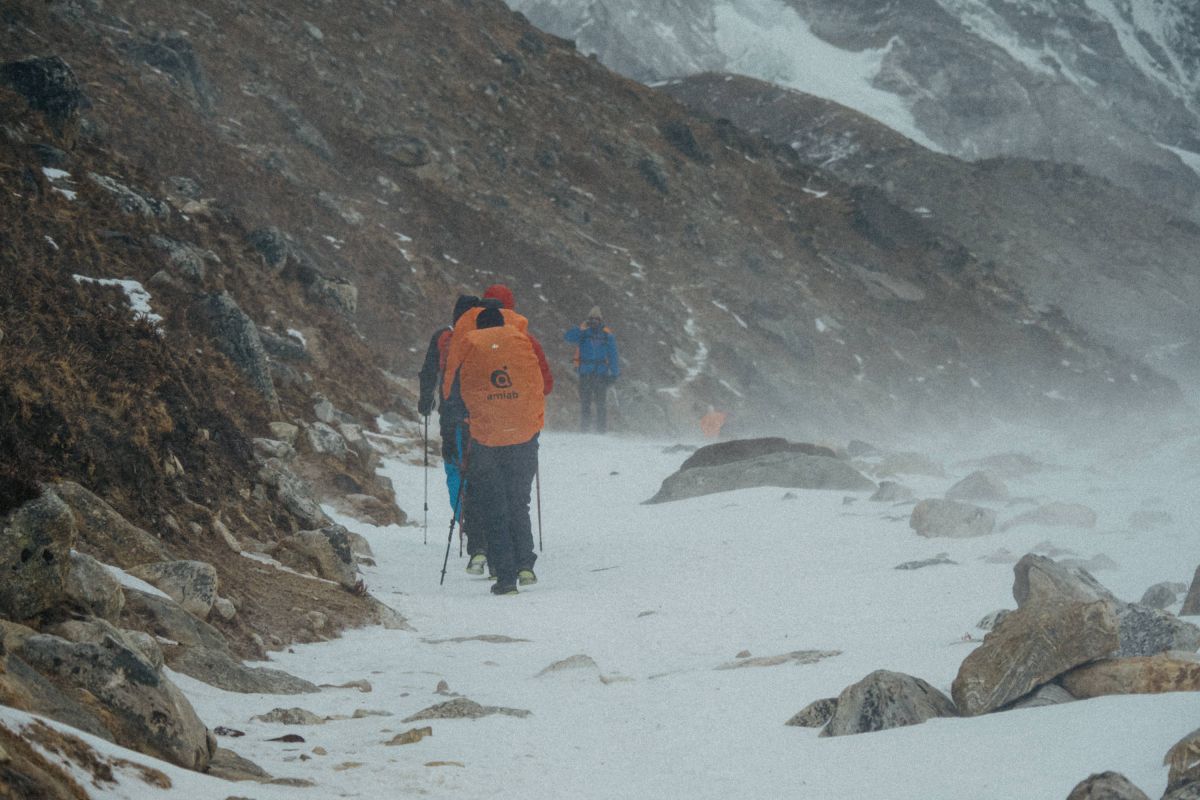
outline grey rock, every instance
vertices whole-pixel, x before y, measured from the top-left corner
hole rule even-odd
[[[917,498],[915,492],[908,487],[894,481],[885,480],[880,482],[877,491],[868,499],[875,502],[904,503],[913,501]]]
[[[1009,492],[1007,487],[999,477],[990,471],[978,470],[967,476],[950,488],[945,495],[947,499],[974,502],[1003,502],[1009,498]]]
[[[952,685],[952,696],[959,711],[966,716],[974,716],[1002,708],[1077,666],[1115,653],[1119,647],[1118,623],[1111,604],[1103,601],[1089,602],[1049,602],[1022,606],[1003,620],[963,662]]]
[[[987,535],[994,531],[996,513],[992,510],[953,500],[923,499],[915,506],[910,517],[909,525],[919,535],[927,537],[941,537],[960,538]]]
[[[1056,683],[1049,683],[1039,687],[1031,693],[1011,704],[1007,708],[1014,709],[1030,708],[1061,704],[1077,700],[1074,696],[1062,686]]]
[[[118,629],[110,622],[100,618],[93,617],[79,620],[74,619],[59,623],[44,631],[72,642],[101,644],[106,637],[112,637],[139,654],[157,670],[165,664],[162,651],[155,639],[144,632]]]
[[[1183,602],[1180,612],[1180,616],[1200,615],[1200,567],[1197,567],[1193,579]]]
[[[335,458],[344,459],[349,451],[346,441],[335,429],[322,422],[316,422],[304,429],[307,443],[312,452],[324,455],[329,455]]]
[[[252,443],[256,457],[264,461],[274,458],[283,461],[290,461],[295,458],[296,454],[294,447],[286,442],[263,438],[253,438]]]
[[[337,411],[333,403],[324,397],[320,397],[314,403],[313,408],[314,414],[319,421],[328,425],[334,424],[337,420]]]
[[[466,698],[459,697],[427,708],[401,720],[405,723],[430,719],[476,719],[486,716],[498,714],[522,718],[530,716],[530,712],[526,710],[492,706],[484,706]]]
[[[269,362],[256,325],[240,308],[234,299],[226,291],[209,295],[193,305],[193,315],[206,327],[216,346],[245,376],[249,382],[266,400],[273,409],[278,409],[279,403],[272,380]]]
[[[234,782],[252,781],[257,782],[268,782],[272,777],[258,765],[251,761],[226,748],[217,748],[210,761],[207,774],[211,776]]]
[[[358,289],[352,282],[340,277],[332,277],[317,273],[307,285],[307,294],[314,301],[347,317],[352,317],[357,313],[358,297]]]
[[[0,616],[16,621],[23,621],[68,602],[70,556],[76,537],[75,520],[68,505],[53,490],[43,490],[40,496],[28,501],[0,519],[0,572],[4,577],[0,582]]]
[[[977,628],[987,631],[993,630],[1004,618],[1013,612],[1007,609],[1001,609],[988,614],[977,623]]]
[[[1067,800],[1149,800],[1148,796],[1139,789],[1120,773],[1109,771],[1092,775],[1075,786],[1068,796]]]
[[[379,136],[371,143],[375,150],[391,159],[400,166],[408,168],[422,167],[431,161],[431,151],[428,143],[418,137],[401,133]]]
[[[114,622],[119,618],[125,602],[122,586],[115,576],[102,564],[90,556],[73,550],[70,553],[66,592],[68,599],[88,613]]]
[[[213,608],[221,618],[227,621],[231,621],[237,614],[237,608],[233,602],[226,598],[222,597],[217,597],[213,604]]]
[[[538,673],[538,677],[544,676],[550,674],[573,670],[578,670],[599,671],[598,664],[589,656],[585,654],[576,654],[565,659],[552,663]]]
[[[1200,780],[1196,780],[1169,791],[1163,795],[1162,800],[1200,800]]]
[[[311,361],[311,357],[304,342],[290,335],[281,335],[267,328],[259,327],[259,335],[265,351],[273,358],[291,362],[304,363]]]
[[[1001,530],[1005,531],[1015,527],[1034,524],[1045,526],[1087,528],[1094,528],[1097,521],[1096,512],[1084,505],[1059,502],[1053,502],[1017,516],[1002,524]]]
[[[958,563],[950,559],[947,553],[940,553],[936,556],[928,559],[905,562],[896,566],[895,569],[900,570],[914,570],[930,566],[943,565],[954,565]]]
[[[167,663],[171,668],[198,680],[226,691],[250,694],[271,694],[290,695],[320,692],[316,685],[281,670],[266,668],[254,668],[246,666],[224,650],[210,650],[200,647],[183,647],[167,654]]]
[[[202,620],[207,618],[218,595],[219,581],[215,567],[205,562],[188,560],[149,564],[129,569],[129,573],[145,581],[174,599],[187,612]]]
[[[1160,609],[1164,609],[1172,605],[1177,601],[1180,594],[1187,591],[1187,585],[1173,582],[1161,582],[1148,588],[1139,601],[1139,605]]]
[[[170,209],[169,205],[147,193],[132,188],[119,182],[112,178],[94,173],[88,173],[88,177],[91,182],[114,197],[119,208],[126,214],[152,219],[167,220],[170,216]]]
[[[248,242],[262,255],[267,265],[276,270],[281,270],[291,261],[301,262],[307,260],[301,253],[300,248],[289,236],[274,226],[252,231],[247,237]]]
[[[317,725],[324,724],[326,719],[314,713],[298,707],[292,708],[276,708],[264,714],[253,716],[252,720],[275,724],[292,725]]]
[[[68,687],[58,687],[13,652],[0,655],[0,689],[5,697],[5,703],[57,721],[110,742],[115,742],[114,735],[105,726],[99,715],[100,709],[93,703],[87,704]],[[9,641],[8,650],[18,650],[18,643]]]
[[[280,501],[286,509],[297,517],[302,525],[315,528],[329,524],[329,520],[314,497],[311,489],[306,482],[294,473],[288,466],[278,459],[269,459],[259,471],[259,480],[275,489]]]
[[[207,730],[182,692],[158,670],[138,653],[113,637],[106,637],[102,643],[73,643],[55,636],[37,635],[24,641],[19,654],[28,664],[59,684],[90,693],[107,711],[111,729],[118,743],[188,769],[204,771],[210,758]]]
[[[836,457],[836,453],[830,448],[806,443],[794,443],[780,437],[766,437],[753,439],[740,439],[708,445],[695,450],[680,466],[680,471],[700,467],[720,466],[779,453],[796,453],[815,456]]]
[[[1046,602],[1088,602],[1098,600],[1105,600],[1117,604],[1121,602],[1085,570],[1061,565],[1046,557],[1029,553],[1020,559],[1014,567],[1013,595],[1019,607]]]
[[[181,242],[158,235],[152,235],[149,240],[153,245],[166,253],[172,268],[187,280],[196,283],[202,282],[207,274],[207,261],[211,260],[219,263],[219,259],[209,251],[204,251],[192,244]]]
[[[848,687],[839,695],[835,712],[820,736],[838,736],[870,732],[917,724],[932,718],[959,716],[954,704],[943,694],[923,680],[905,674],[878,669],[860,681]]]
[[[677,472],[667,478],[657,494],[646,503],[658,503],[696,497],[717,492],[764,486],[807,489],[829,489],[845,491],[874,491],[876,485],[844,461],[826,456],[814,456],[796,452],[781,452],[716,466],[695,467]]]
[[[820,728],[827,724],[832,718],[836,711],[838,704],[838,698],[827,698],[814,701],[791,717],[785,724],[789,726],[794,726],[812,728]]]
[[[150,634],[186,647],[197,647],[213,650],[228,651],[228,644],[223,635],[209,624],[188,613],[173,600],[133,589],[126,589],[126,617],[137,622],[138,627]]]
[[[76,118],[80,109],[87,107],[88,102],[71,67],[59,56],[48,57],[33,58],[0,64],[0,82],[10,87],[23,96],[31,108],[42,113],[61,132],[65,125]]]
[[[299,428],[292,424],[280,421],[270,422],[269,427],[271,431],[272,438],[290,445],[294,445],[297,436],[299,432]]]
[[[320,577],[334,581],[347,588],[353,588],[359,579],[350,538],[345,528],[339,525],[330,525],[317,530],[302,531],[281,541],[276,555],[287,565],[309,570]]]
[[[71,482],[63,482],[54,485],[54,492],[69,506],[74,515],[80,547],[106,564],[113,564],[123,569],[150,562],[170,560],[165,547],[158,538],[128,522],[105,501],[78,484]]]
[[[182,88],[202,111],[210,113],[217,98],[217,93],[204,71],[187,34],[179,32],[165,32],[150,38],[141,38],[124,46],[132,58],[140,60],[170,77],[176,85]]]
[[[1189,784],[1195,784],[1200,785],[1200,729],[1196,729],[1182,738],[1169,749],[1163,760],[1163,764],[1169,766],[1168,784],[1167,788],[1168,794]]]
[[[1116,656],[1122,657],[1149,656],[1168,651],[1179,651],[1196,652],[1200,647],[1200,628],[1162,610],[1136,604],[1128,604],[1120,607],[1117,612],[1120,629],[1120,649]]]

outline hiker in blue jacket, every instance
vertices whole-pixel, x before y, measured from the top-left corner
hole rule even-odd
[[[604,323],[600,308],[593,306],[585,322],[566,331],[563,338],[568,342],[577,345],[576,361],[579,378],[579,389],[581,404],[581,430],[585,432],[591,427],[593,404],[595,407],[595,430],[599,433],[606,432],[607,423],[606,408],[606,389],[619,377],[620,369],[615,335]]]

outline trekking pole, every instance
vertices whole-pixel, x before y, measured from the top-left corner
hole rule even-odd
[[[452,543],[455,524],[459,521],[463,498],[466,487],[466,470],[470,449],[469,444],[463,456],[461,467],[462,478],[454,505],[453,515],[449,527],[447,544],[439,586],[443,585],[447,569],[449,555]]]
[[[423,440],[424,462],[424,517],[423,532],[424,544],[428,545],[428,513],[429,509],[428,500],[428,484],[429,456],[428,452],[429,434],[429,416],[427,414],[424,420],[424,436]]]
[[[540,465],[535,468],[535,477],[537,508],[538,532],[539,552],[543,552],[542,531],[541,496],[540,485]]]

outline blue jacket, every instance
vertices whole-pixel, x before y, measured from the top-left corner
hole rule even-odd
[[[584,324],[567,330],[564,335],[565,341],[578,345],[578,372],[580,376],[593,374],[615,378],[619,376],[620,371],[617,346],[615,336],[607,327],[592,329]]]

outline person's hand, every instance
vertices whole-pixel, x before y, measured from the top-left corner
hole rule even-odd
[[[428,398],[419,398],[417,409],[420,416],[427,417],[431,414],[433,407],[433,401],[432,397]]]

